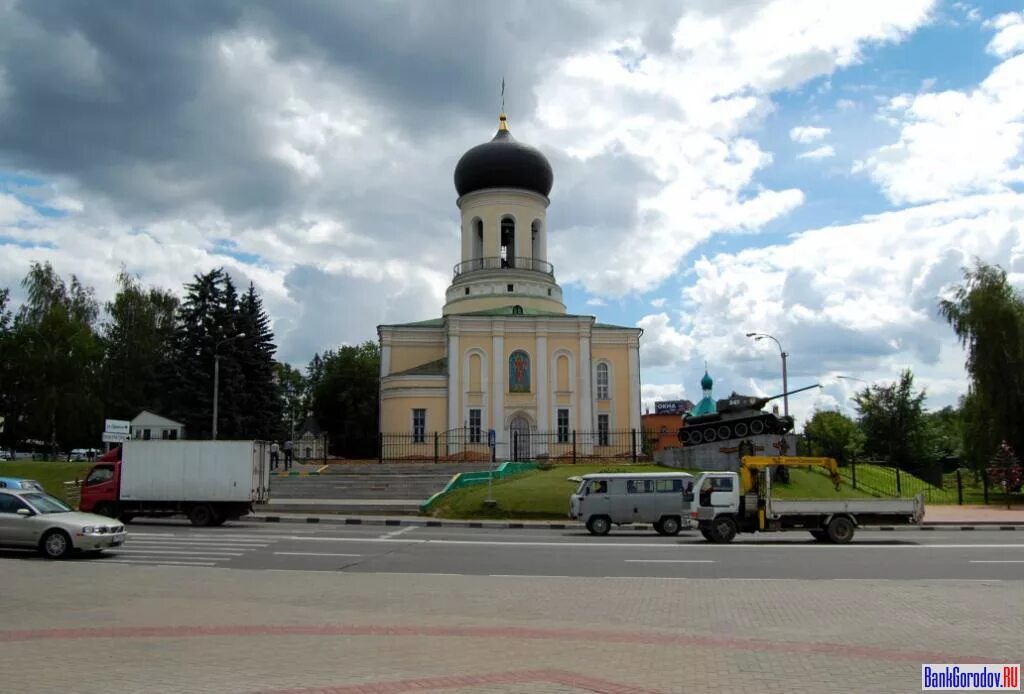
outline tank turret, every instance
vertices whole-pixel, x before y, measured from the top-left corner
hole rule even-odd
[[[794,418],[790,416],[780,416],[762,409],[772,400],[782,397],[786,392],[768,397],[742,395],[734,392],[727,398],[716,401],[716,412],[694,416],[683,415],[683,424],[678,433],[679,442],[691,446],[761,434],[778,435],[789,433],[794,427]],[[813,385],[788,392],[788,394],[798,393],[819,386]]]

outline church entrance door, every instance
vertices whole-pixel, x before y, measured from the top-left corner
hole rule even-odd
[[[532,459],[530,440],[531,430],[531,425],[529,419],[522,415],[517,415],[510,421],[510,441],[511,445],[512,459],[516,461]]]

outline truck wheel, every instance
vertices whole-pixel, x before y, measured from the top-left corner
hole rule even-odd
[[[701,527],[700,531],[701,535],[709,542],[713,542],[712,537],[710,530]]]
[[[651,524],[653,528],[658,534],[662,535],[665,534],[662,525],[661,521],[656,521]]]
[[[815,540],[822,542],[828,540],[828,536],[826,531],[822,530],[811,530],[810,533]]]
[[[107,502],[103,502],[96,505],[93,512],[98,515],[101,515],[112,518],[117,518],[117,510],[114,504]]]
[[[70,538],[66,532],[58,529],[53,529],[44,534],[40,542],[40,551],[47,559],[62,559],[67,557],[71,552],[73,548]]]
[[[605,516],[595,516],[588,521],[586,526],[589,532],[592,534],[600,536],[606,535],[609,533],[611,526],[610,520]]]
[[[681,526],[680,520],[676,517],[672,516],[668,516],[661,519],[660,523],[661,529],[661,533],[665,535],[672,536],[676,535],[680,532]]]
[[[119,516],[119,520],[124,524],[128,524],[135,518],[134,514],[127,513],[123,513]]]
[[[193,507],[189,514],[189,518],[193,526],[208,526],[214,523],[216,516],[212,508],[206,504],[200,504]]]
[[[855,530],[855,525],[847,516],[836,516],[829,523],[826,531],[828,540],[837,544],[847,544],[852,540]]]
[[[737,534],[737,527],[735,522],[730,516],[716,518],[711,522],[710,529],[710,540],[715,543],[724,544],[731,542]]]

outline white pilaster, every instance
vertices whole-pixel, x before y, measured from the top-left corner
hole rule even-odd
[[[382,379],[390,373],[391,353],[391,346],[387,344],[382,344],[381,350],[380,367],[380,375]]]
[[[630,428],[638,432],[642,429],[641,410],[641,390],[639,356],[639,339],[630,338],[628,345],[629,396],[629,422]]]
[[[536,380],[534,387],[537,395],[537,428],[539,432],[551,432],[550,421],[550,414],[548,400],[548,377],[547,370],[548,360],[547,337],[546,332],[539,332],[543,328],[538,327],[538,333],[536,339],[536,353],[533,364]],[[546,440],[541,440],[539,453],[546,453]]]
[[[504,400],[506,387],[505,374],[507,361],[504,354],[503,323],[495,322],[492,335],[492,377],[491,381],[492,395],[492,407],[491,426],[496,432],[497,443],[496,452],[499,461],[508,458],[508,435],[504,428]]]
[[[458,367],[461,361],[459,351],[459,335],[449,333],[448,342],[447,368],[448,372],[448,422],[447,429],[451,430],[461,427],[462,423],[460,414],[461,410],[459,381],[460,371]],[[449,325],[449,330],[453,329]]]
[[[592,366],[589,326],[580,326],[587,331],[580,334],[580,359],[577,368],[577,377],[579,381],[579,408],[578,427],[581,431],[589,434],[596,430],[593,413],[593,399],[591,378]],[[592,444],[591,437],[584,437],[584,442],[582,448],[584,452],[589,453]]]

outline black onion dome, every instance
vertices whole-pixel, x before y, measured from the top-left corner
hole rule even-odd
[[[460,159],[454,171],[454,182],[459,197],[481,189],[495,188],[515,188],[529,190],[547,197],[553,185],[553,171],[546,157],[538,149],[516,141],[507,128],[506,117],[502,113],[498,132],[490,142],[478,145],[470,149]]]

